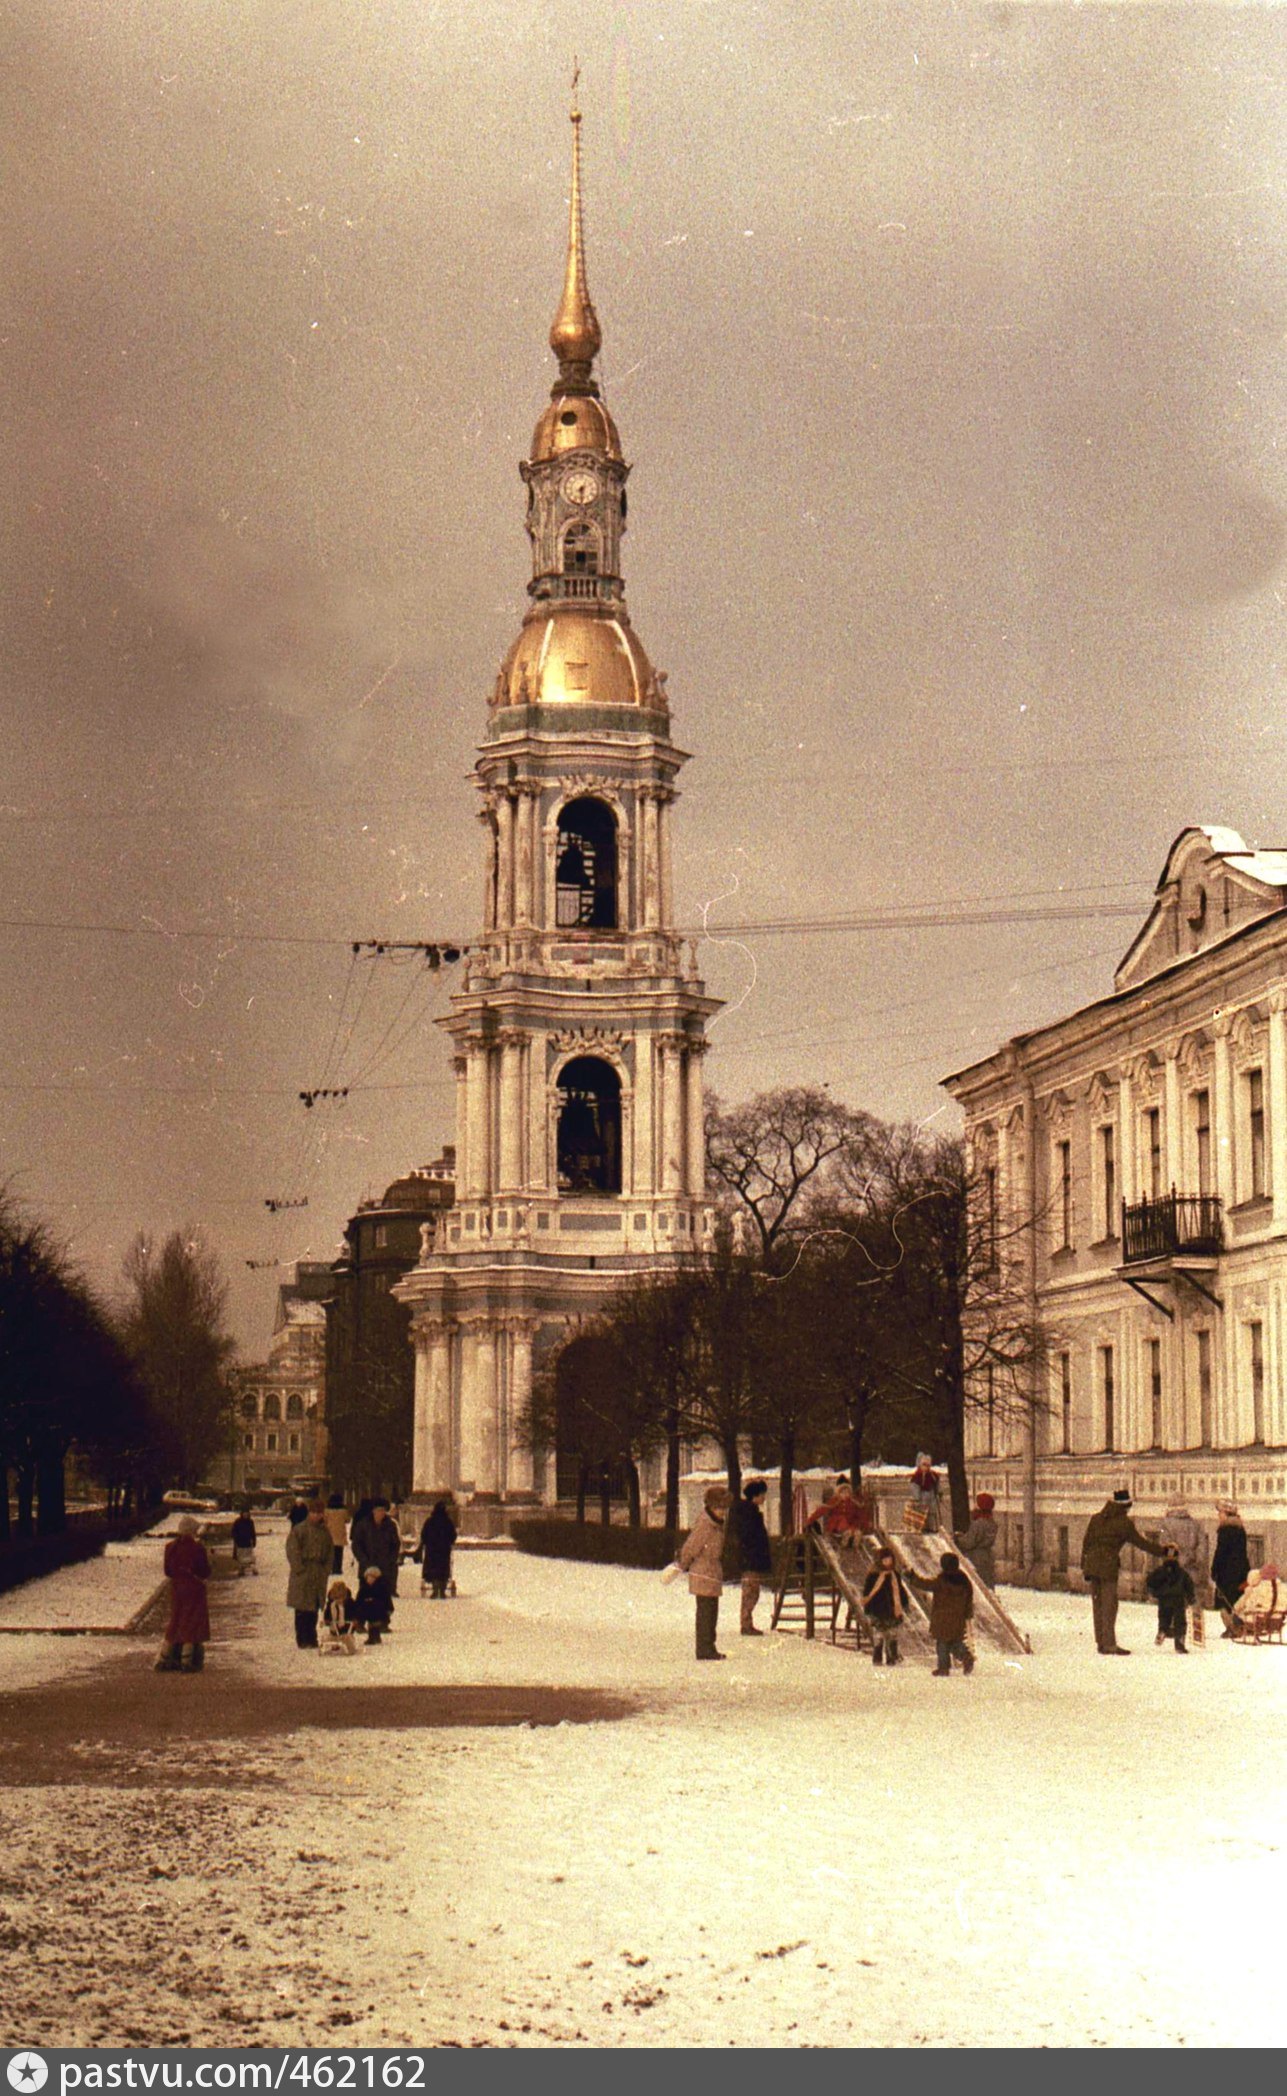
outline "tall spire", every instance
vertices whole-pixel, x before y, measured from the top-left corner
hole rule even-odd
[[[561,300],[549,335],[550,345],[559,360],[560,374],[557,391],[597,393],[591,366],[601,344],[601,333],[586,281],[580,171],[580,129],[582,118],[578,103],[579,66],[574,63],[570,117],[573,133],[569,233],[564,285]]]

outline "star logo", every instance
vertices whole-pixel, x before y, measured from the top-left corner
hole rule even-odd
[[[38,2092],[43,2088],[49,2077],[49,2066],[42,2056],[33,2052],[21,2052],[13,2055],[7,2063],[7,2075],[10,2086],[15,2090],[27,2092]]]

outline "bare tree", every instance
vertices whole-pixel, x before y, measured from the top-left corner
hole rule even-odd
[[[745,1251],[768,1270],[781,1261],[789,1237],[807,1225],[811,1208],[825,1199],[830,1172],[844,1158],[854,1170],[872,1146],[878,1127],[870,1116],[834,1102],[826,1091],[815,1087],[792,1087],[759,1094],[741,1106],[725,1110],[713,1095],[707,1096],[706,1145],[708,1171],[727,1196],[728,1213],[742,1222],[736,1233]]]
[[[167,1476],[188,1489],[200,1482],[208,1464],[227,1444],[233,1398],[227,1371],[235,1349],[225,1323],[228,1290],[217,1260],[198,1230],[190,1227],[170,1234],[159,1246],[145,1233],[138,1234],[125,1257],[123,1272],[128,1292],[119,1318],[122,1337],[137,1366],[147,1395]]]

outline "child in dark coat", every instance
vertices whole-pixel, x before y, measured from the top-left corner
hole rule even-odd
[[[897,1571],[893,1549],[885,1548],[880,1551],[876,1567],[865,1579],[862,1596],[863,1608],[873,1632],[873,1665],[899,1664],[898,1633],[906,1611],[906,1593]]]
[[[368,1565],[353,1604],[354,1620],[366,1627],[368,1645],[381,1643],[383,1633],[388,1631],[393,1610],[393,1597],[387,1576],[374,1565]]]
[[[1174,1637],[1176,1652],[1187,1653],[1185,1639],[1188,1608],[1194,1600],[1195,1589],[1192,1578],[1180,1563],[1178,1548],[1175,1544],[1166,1544],[1163,1559],[1148,1575],[1145,1585],[1158,1603],[1158,1626],[1156,1642],[1161,1645],[1167,1637]]]
[[[957,1659],[966,1676],[973,1671],[974,1658],[966,1643],[966,1632],[973,1613],[973,1587],[968,1575],[961,1571],[959,1558],[953,1552],[943,1552],[940,1574],[931,1582],[911,1576],[912,1583],[932,1597],[928,1628],[936,1643],[937,1664],[933,1672],[939,1678],[950,1675],[952,1658]]]
[[[323,1622],[327,1635],[326,1652],[331,1655],[353,1655],[356,1651],[354,1627],[356,1619],[354,1599],[346,1583],[340,1579],[333,1579],[328,1587]]]

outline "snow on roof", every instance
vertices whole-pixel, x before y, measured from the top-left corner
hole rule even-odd
[[[1240,834],[1227,826],[1211,825],[1198,825],[1216,855],[1230,862],[1236,862],[1236,870],[1270,886],[1287,887],[1287,849],[1250,849]]]

